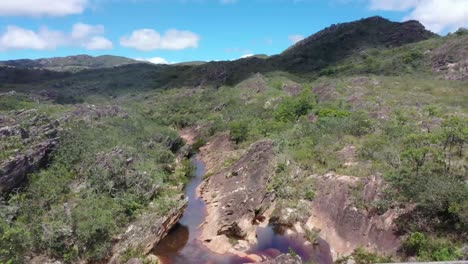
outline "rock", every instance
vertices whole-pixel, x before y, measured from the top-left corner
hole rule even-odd
[[[287,93],[292,96],[296,96],[300,94],[302,92],[303,88],[303,86],[297,83],[291,82],[289,83],[283,84],[282,90],[286,92]]]
[[[217,172],[222,169],[222,164],[225,164],[228,159],[232,159],[236,157],[236,154],[234,148],[234,143],[230,140],[230,135],[226,133],[221,133],[223,134],[218,134],[204,146],[205,147],[200,148],[200,152],[199,157],[204,161],[206,171],[206,175],[213,174]]]
[[[403,213],[395,209],[391,209],[381,214],[371,207],[364,207],[374,201],[382,200],[382,191],[384,182],[381,177],[375,176],[364,178],[331,174],[326,175],[316,177],[316,187],[317,191],[316,196],[311,204],[312,208],[312,215],[307,221],[306,227],[310,229],[316,228],[321,230],[320,234],[322,238],[328,242],[335,258],[338,255],[350,255],[357,247],[365,247],[369,250],[381,253],[392,253],[396,251],[401,244],[400,238],[395,234],[396,226],[393,221]],[[372,248],[366,247],[373,244]],[[359,200],[359,204],[355,203]]]
[[[84,120],[95,120],[106,117],[115,117],[128,118],[128,113],[121,107],[116,105],[104,106],[99,106],[84,104],[79,106],[73,111],[72,115],[76,117],[80,118]]]
[[[337,99],[339,96],[338,92],[336,91],[336,87],[330,84],[323,84],[316,86],[312,89],[314,93],[317,97],[319,102],[327,101],[331,101]]]
[[[56,147],[58,143],[58,131],[59,123],[39,114],[34,110],[21,110],[17,111],[12,111],[3,116],[0,120],[0,149],[11,155],[5,159],[0,161],[0,194],[8,193],[24,184],[27,178],[27,175],[47,165],[49,161],[49,155]]]
[[[255,239],[255,231],[256,227],[253,224],[254,220],[268,208],[274,198],[272,194],[268,192],[268,183],[270,179],[274,174],[274,167],[273,165],[274,153],[273,143],[267,139],[253,144],[243,156],[229,168],[222,170],[209,178],[203,183],[200,189],[202,198],[204,199],[207,205],[207,215],[205,223],[202,226],[202,234],[199,239],[204,242],[208,247],[214,246],[219,248],[214,250],[221,253],[227,249],[218,242],[227,240],[218,238],[224,236],[243,239]],[[211,243],[206,243],[206,241],[211,241]]]
[[[259,263],[270,264],[301,264],[303,263],[299,256],[294,257],[290,254],[282,254],[274,259],[261,262]]]
[[[176,206],[168,213],[164,216],[160,216],[156,213],[151,213],[151,204],[147,214],[146,212],[137,218],[134,222],[130,224],[127,230],[113,247],[112,253],[112,257],[109,263],[115,264],[118,263],[119,258],[122,253],[129,249],[141,249],[143,254],[149,254],[156,244],[160,242],[168,233],[172,228],[182,217],[187,204],[187,199],[182,199],[177,206]]]
[[[451,40],[446,42],[445,44],[431,52],[432,69],[435,72],[444,74],[445,79],[452,80],[468,80],[468,37],[464,37],[462,38],[455,38]]]
[[[152,264],[158,264],[159,262],[159,261],[158,257],[152,254],[148,255],[145,259],[145,263]]]
[[[143,261],[141,259],[137,258],[133,258],[129,260],[125,263],[128,264],[143,264]]]

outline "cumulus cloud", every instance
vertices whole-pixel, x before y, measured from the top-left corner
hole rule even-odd
[[[41,27],[39,30],[35,31],[12,25],[6,27],[6,30],[0,34],[0,50],[26,49],[41,50],[53,50],[61,46],[79,46],[89,50],[112,49],[113,45],[111,41],[102,36],[104,32],[104,27],[101,25],[91,25],[80,23],[76,23],[69,34],[61,31],[51,30],[46,27]]]
[[[82,13],[88,5],[88,0],[2,0],[0,3],[0,16],[63,16]]]
[[[100,35],[104,33],[104,26],[100,25],[92,25],[81,23],[77,23],[73,25],[72,29],[71,36],[76,39],[82,39],[87,37],[91,35]]]
[[[45,27],[36,32],[31,30],[15,26],[7,26],[6,30],[0,37],[0,50],[19,49],[49,50],[54,49],[58,46],[63,44],[65,40],[64,34],[58,31],[52,31]]]
[[[81,45],[88,50],[108,50],[113,48],[113,43],[109,40],[103,37],[99,36],[96,36],[92,37]]]
[[[161,57],[154,57],[152,58],[136,58],[136,60],[141,61],[149,62],[155,64],[172,64],[170,63],[165,59]]]
[[[300,41],[304,39],[305,37],[301,35],[291,35],[287,37],[289,38],[288,39],[294,44],[295,44]]]
[[[409,20],[411,19],[420,21],[424,26],[432,31],[439,33],[446,31],[454,31],[461,27],[468,27],[468,0],[370,0],[370,8],[374,10],[397,11],[409,11],[409,15],[405,16],[405,20]]]
[[[131,35],[123,36],[120,41],[120,44],[125,47],[133,48],[142,51],[149,51],[158,49],[173,50],[181,50],[189,48],[197,48],[200,38],[197,34],[189,31],[181,31],[174,29],[166,31],[163,36],[158,32],[152,29],[140,29],[132,32]]]

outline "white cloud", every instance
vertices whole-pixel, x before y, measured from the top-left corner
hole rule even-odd
[[[0,0],[0,16],[63,16],[82,13],[88,5],[88,0]]]
[[[200,38],[197,34],[189,31],[181,31],[173,29],[167,31],[162,35],[156,31],[152,29],[140,29],[132,32],[131,36],[123,36],[120,41],[121,45],[125,47],[134,48],[138,50],[145,51],[149,51],[158,49],[175,50],[181,50],[189,48],[197,48]]]
[[[73,25],[72,30],[71,37],[77,39],[81,39],[86,38],[91,35],[100,35],[104,33],[104,26],[100,25],[90,25],[82,23],[77,23]]]
[[[411,19],[420,21],[425,27],[432,31],[439,33],[446,31],[454,31],[461,27],[468,27],[468,0],[370,0],[370,8],[374,10],[399,11],[409,11],[410,13],[405,18],[406,21]]]
[[[304,36],[300,35],[291,35],[287,37],[289,38],[288,39],[294,44],[295,44],[300,41],[304,39]]]
[[[0,37],[0,50],[19,49],[24,49],[47,50],[54,49],[65,41],[64,35],[60,32],[56,31],[51,31],[46,28],[42,28],[37,32],[19,27],[15,26],[8,26],[6,30]]]
[[[12,25],[8,26],[4,32],[0,34],[0,50],[26,49],[41,50],[53,50],[61,46],[80,46],[90,50],[105,49],[110,49],[114,46],[111,41],[103,37],[104,29],[103,25],[90,25],[79,23],[73,26],[71,33],[67,33],[60,31],[51,30],[46,27],[43,27],[36,31],[31,30]]]
[[[251,57],[255,55],[253,54],[246,54],[244,55],[243,55],[239,58],[241,59]]]
[[[108,50],[113,48],[113,43],[109,40],[103,37],[99,36],[97,36],[90,38],[88,41],[84,42],[82,46],[89,50]]]
[[[161,57],[154,57],[152,58],[137,58],[134,60],[149,62],[155,64],[172,64],[170,63],[165,59]]]

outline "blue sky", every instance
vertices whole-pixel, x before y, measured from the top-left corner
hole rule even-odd
[[[379,15],[395,21],[418,19],[431,30],[443,34],[468,24],[468,0],[14,0],[0,0],[0,60],[64,56],[80,54],[100,55],[107,54],[118,55],[133,58],[150,59],[154,62],[177,62],[199,60],[233,60],[251,54],[278,54],[296,41],[312,34],[334,23],[346,22],[375,15]]]

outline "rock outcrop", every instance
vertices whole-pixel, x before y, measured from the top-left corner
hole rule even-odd
[[[3,160],[0,160],[0,194],[8,193],[22,185],[27,180],[27,175],[47,165],[49,160],[49,155],[56,147],[58,143],[57,133],[59,123],[39,114],[34,110],[26,110],[10,112],[0,120],[0,149],[3,153]]]
[[[255,223],[264,219],[262,215],[270,206],[273,199],[273,194],[268,191],[268,185],[271,178],[274,174],[273,168],[274,156],[274,147],[272,142],[268,140],[264,140],[253,144],[245,154],[236,162],[230,168],[224,169],[207,179],[200,188],[201,196],[206,203],[207,207],[207,214],[205,222],[202,226],[202,233],[199,239],[204,242],[206,246],[217,253],[223,254],[230,250],[230,246],[224,247],[222,242],[226,242],[227,238],[238,238],[246,240],[252,243],[255,243]]]
[[[459,38],[451,40],[446,43],[440,47],[431,52],[431,56],[432,64],[433,71],[444,74],[444,77],[449,80],[468,80],[468,35],[467,37]]]
[[[320,236],[328,242],[332,251],[334,258],[352,253],[353,250],[359,247],[363,247],[371,251],[383,253],[390,253],[395,251],[400,245],[400,239],[395,233],[396,227],[393,221],[402,213],[396,209],[391,209],[379,214],[375,208],[365,206],[382,199],[382,194],[383,180],[379,177],[360,178],[356,177],[331,174],[317,177],[316,182],[317,195],[312,203],[312,215],[308,220],[306,226],[310,229],[320,230]]]
[[[119,264],[121,254],[130,249],[136,249],[140,250],[142,254],[146,255],[150,253],[154,246],[166,236],[171,229],[182,217],[187,204],[186,198],[179,201],[178,205],[173,207],[172,210],[163,216],[156,213],[151,213],[151,207],[155,205],[150,204],[148,212],[142,215],[128,227],[126,232],[118,238],[118,242],[114,246],[112,252],[113,255],[109,263],[114,264]]]
[[[290,254],[281,254],[281,255],[271,260],[267,260],[260,263],[267,264],[301,264],[303,263],[301,259],[298,257],[297,256],[295,257]]]

